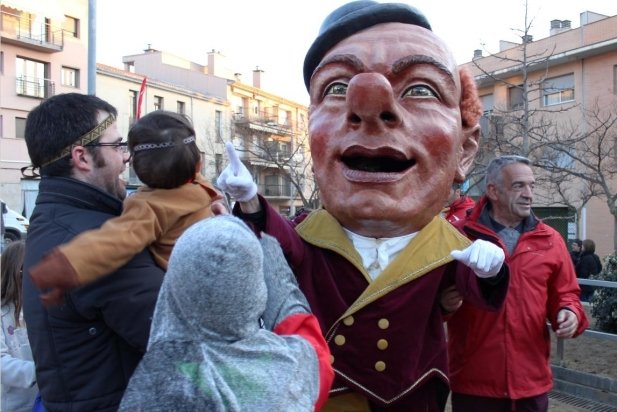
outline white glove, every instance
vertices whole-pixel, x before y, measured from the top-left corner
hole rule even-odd
[[[257,192],[257,187],[249,171],[246,167],[240,160],[236,152],[232,143],[226,142],[225,146],[230,162],[217,179],[217,186],[222,190],[240,202],[247,202],[256,196]]]
[[[461,251],[455,250],[451,252],[451,256],[472,269],[479,278],[488,278],[496,276],[499,272],[505,259],[505,255],[502,249],[498,246],[490,242],[478,239],[473,242],[470,246]]]

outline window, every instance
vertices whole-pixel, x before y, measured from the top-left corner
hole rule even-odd
[[[519,85],[520,86],[510,87],[508,90],[509,106],[510,110],[517,110],[522,109],[524,105],[523,86]]]
[[[216,109],[215,114],[215,128],[216,138],[218,142],[222,141],[222,112]]]
[[[543,155],[543,162],[548,165],[559,168],[568,169],[572,169],[575,163],[573,158],[570,152],[571,148],[560,144],[558,144],[545,148]]]
[[[26,118],[16,117],[15,120],[15,137],[18,138],[25,138],[25,132]]]
[[[2,51],[0,51],[0,74],[4,74],[4,52]]]
[[[137,107],[138,91],[130,90],[129,91],[128,100],[129,118],[130,116],[129,122],[131,126],[135,121],[135,120],[137,113]]]
[[[20,57],[16,57],[16,91],[18,95],[41,98],[50,97],[53,93],[53,83],[46,79],[48,72],[48,64]]]
[[[160,96],[156,96],[155,94],[154,99],[154,110],[164,110],[164,98]]]
[[[62,67],[61,72],[61,84],[64,86],[79,88],[79,70],[77,69],[66,67]]]
[[[135,68],[134,61],[129,61],[131,62],[125,62],[124,65],[124,69],[129,72],[134,73],[135,73]]]
[[[67,16],[65,16],[64,21],[62,25],[62,29],[63,29],[65,35],[77,38],[81,37],[80,36],[79,29],[80,31],[79,24],[79,19],[73,17]]]
[[[177,101],[177,113],[181,114],[185,114],[185,102],[181,101]]]
[[[223,155],[219,153],[218,153],[216,154],[215,155],[215,168],[216,174],[217,176],[221,174],[223,170]]]
[[[614,88],[613,90],[614,94],[617,94],[617,65],[613,66],[613,76]],[[0,57],[1,59],[1,54]]]
[[[483,115],[485,116],[489,116],[492,114],[494,105],[493,98],[493,94],[487,94],[489,95],[480,96],[481,104],[482,102],[483,111]]]
[[[268,196],[280,196],[281,194],[281,187],[279,184],[279,176],[277,175],[269,175],[265,176],[265,195]]]
[[[554,105],[573,101],[575,100],[574,87],[574,74],[569,74],[567,75],[545,80],[542,85],[543,102],[544,106]]]

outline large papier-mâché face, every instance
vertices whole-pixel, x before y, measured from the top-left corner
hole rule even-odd
[[[472,131],[463,131],[460,108],[461,88],[456,64],[450,52],[440,39],[430,31],[420,27],[401,23],[388,23],[377,25],[348,37],[329,50],[313,73],[310,86],[309,136],[314,170],[324,206],[344,226],[357,233],[374,237],[400,236],[421,229],[441,210],[453,181],[461,181],[470,158],[475,154],[476,144],[463,144],[466,139],[477,139],[477,127]]]

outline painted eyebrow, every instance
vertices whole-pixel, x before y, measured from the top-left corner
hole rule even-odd
[[[442,63],[429,56],[423,55],[410,55],[397,60],[392,66],[392,74],[398,74],[403,71],[414,65],[421,64],[430,64],[447,76],[453,82],[455,82],[453,73]],[[338,55],[333,55],[326,58],[318,65],[314,71],[313,76],[325,66],[331,64],[339,63],[350,66],[357,72],[366,72],[368,69],[359,58],[351,54],[340,54]]]
[[[392,70],[393,74],[398,74],[401,72],[414,65],[421,64],[428,64],[433,66],[443,73],[454,82],[454,76],[452,72],[442,63],[429,56],[423,55],[411,55],[402,58],[396,61],[392,66]]]
[[[330,56],[321,61],[314,71],[312,76],[319,72],[324,66],[331,64],[340,63],[345,65],[350,66],[357,72],[366,72],[367,68],[362,62],[359,58],[354,55],[350,54],[339,54]]]

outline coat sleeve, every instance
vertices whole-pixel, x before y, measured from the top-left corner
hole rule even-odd
[[[463,264],[455,261],[452,265],[456,265],[455,272],[455,282],[457,289],[461,294],[464,300],[469,302],[483,309],[491,311],[495,311],[500,309],[505,301],[509,285],[509,268],[505,262],[500,271],[495,277],[486,279],[478,278],[472,269]]]
[[[275,327],[273,331],[277,334],[282,336],[289,335],[298,335],[307,341],[313,348],[317,357],[319,372],[319,389],[318,398],[315,407],[315,411],[319,411],[325,403],[334,379],[334,373],[331,365],[329,348],[324,338],[318,322],[315,316],[308,313],[297,314],[287,317]]]
[[[35,366],[34,361],[22,359],[12,356],[9,352],[4,331],[4,328],[0,328],[2,330],[2,334],[0,342],[0,361],[1,367],[2,385],[20,388],[28,388],[32,386],[36,383]]]
[[[259,221],[251,221],[246,219],[246,215],[243,214],[238,204],[234,208],[234,215],[252,224],[255,229],[257,236],[262,231],[274,237],[280,244],[286,258],[292,267],[299,267],[302,263],[305,257],[306,250],[302,240],[296,231],[294,223],[284,218],[260,195],[258,195],[262,210]]]
[[[66,244],[59,247],[59,251],[66,257],[74,269],[81,284],[87,284],[117,269],[126,263],[134,256],[157,239],[162,232],[161,225],[156,214],[147,203],[139,200],[136,193],[125,201],[123,212],[120,216],[107,220],[100,228],[82,233]]]
[[[309,343],[313,348],[317,357],[319,368],[319,392],[315,410],[320,410],[327,398],[330,387],[333,381],[334,375],[330,362],[330,352],[316,317],[311,313],[305,297],[298,287],[296,280],[283,255],[281,248],[275,238],[264,234],[260,240],[264,254],[264,276],[268,291],[267,307],[262,315],[266,329],[272,330],[279,335],[298,335]]]
[[[553,330],[556,330],[557,324],[557,316],[559,311],[564,308],[571,310],[578,317],[578,327],[574,337],[583,333],[585,329],[589,326],[589,322],[580,300],[580,289],[571,259],[558,259],[553,272],[550,277],[547,287],[548,295],[547,304],[548,314]],[[554,234],[554,247],[556,256],[568,256],[568,251],[564,241],[558,234]]]

